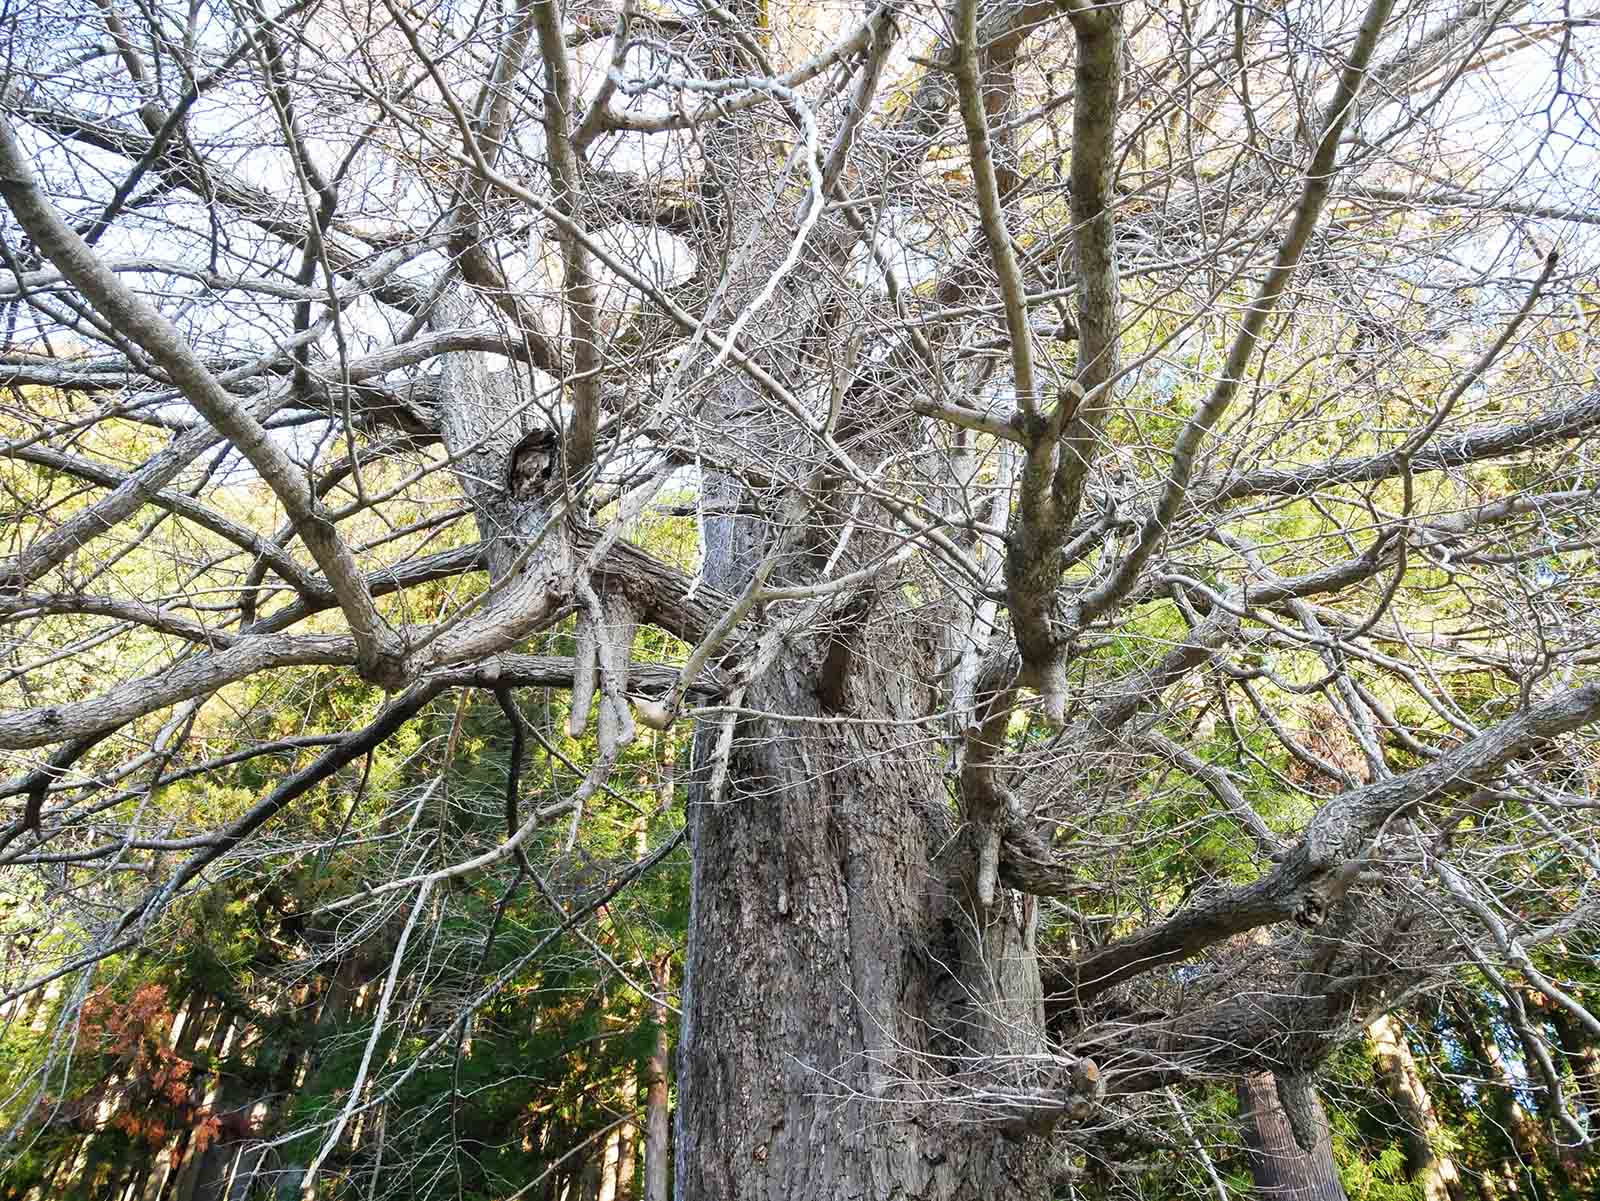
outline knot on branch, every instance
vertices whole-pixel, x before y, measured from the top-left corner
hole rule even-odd
[[[1303,896],[1293,916],[1295,923],[1305,929],[1312,930],[1319,928],[1326,918],[1327,908],[1323,898],[1317,892],[1310,892]]]
[[[559,475],[560,463],[560,441],[556,431],[543,427],[537,427],[525,434],[512,448],[507,458],[506,490],[514,500],[533,500],[545,495]]]
[[[374,648],[358,657],[357,670],[363,681],[381,688],[388,692],[398,692],[410,685],[414,678],[414,673],[404,653]]]
[[[1000,837],[998,869],[1000,880],[1008,886],[1034,896],[1063,896],[1081,894],[1088,886],[1077,874],[1073,867],[1061,860],[1036,826],[1028,819],[1008,813]]]

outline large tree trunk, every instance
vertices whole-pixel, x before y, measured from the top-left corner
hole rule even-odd
[[[690,817],[694,842],[694,883],[680,1061],[676,1195],[712,1201],[725,1198],[1027,1198],[1048,1196],[1045,1151],[1033,1140],[1015,1141],[984,1125],[945,1125],[938,1105],[919,1106],[915,1086],[933,1076],[928,1051],[957,1051],[930,1045],[939,1003],[949,988],[942,968],[956,953],[958,911],[933,886],[924,810],[943,803],[936,769],[867,730],[829,738],[763,721],[745,731],[726,802],[696,806]]]
[[[1271,1074],[1262,1073],[1243,1078],[1237,1088],[1255,1193],[1263,1201],[1343,1201],[1347,1198],[1334,1163],[1327,1119],[1313,1086],[1303,1081],[1292,1082],[1289,1087],[1300,1090],[1297,1099],[1309,1119],[1314,1140],[1308,1151],[1297,1143],[1290,1117],[1280,1099],[1278,1084]]]
[[[796,640],[746,700],[749,707],[814,721],[743,720],[737,728],[723,796],[710,795],[706,769],[716,730],[702,730],[688,816],[693,848],[693,882],[679,1059],[675,1196],[697,1200],[898,1197],[912,1199],[1049,1197],[1049,1148],[954,1107],[947,1067],[974,1053],[1037,1050],[1042,1044],[1042,996],[1031,934],[1032,906],[1003,897],[984,922],[975,919],[967,875],[948,866],[972,862],[965,838],[950,839],[954,824],[937,746],[907,737],[908,725],[824,724],[823,696],[854,717],[913,718],[922,700],[909,639],[842,651],[839,636],[809,646]],[[728,565],[751,562],[727,529],[708,532],[708,547]],[[894,621],[871,626],[882,640]]]
[[[982,908],[973,902],[977,857],[970,832],[955,829],[942,749],[915,724],[933,708],[920,680],[936,674],[911,651],[908,629],[868,598],[874,645],[856,646],[860,628],[794,635],[739,697],[745,708],[778,716],[741,721],[724,770],[715,764],[721,722],[707,722],[698,733],[688,817],[694,867],[679,1049],[675,1195],[685,1201],[767,1198],[1044,1199],[1050,1193],[1050,1149],[1011,1114],[963,1105],[983,1064],[990,1093],[1018,1083],[1005,1074],[1044,1048],[1042,991],[1033,941],[1035,903],[1005,892]],[[762,449],[758,478],[790,456],[783,484],[755,504],[731,475],[702,474],[706,584],[738,596],[770,549],[771,524],[736,514],[803,501],[809,512],[790,524],[796,561],[830,543],[834,486],[814,445],[736,377],[715,381],[698,418]],[[769,149],[746,124],[718,121],[701,135],[708,171],[706,216],[690,235],[702,281],[719,280],[718,299],[702,317],[708,328],[743,311],[774,272],[788,240],[772,234],[791,220],[792,199],[772,190]],[[451,449],[468,454],[462,479],[490,547],[489,574],[499,581],[543,518],[539,505],[472,482],[508,479],[503,461],[514,430],[469,453],[509,402],[476,361],[463,358],[445,382],[443,433]],[[801,364],[792,353],[828,323],[825,286],[788,293],[789,316],[776,299],[762,316],[784,326],[766,331],[780,375]],[[745,76],[755,69],[748,41],[708,24],[701,65],[709,76]],[[554,535],[540,549],[539,575],[560,581],[577,562]],[[837,437],[868,436],[885,415],[854,412],[854,401],[839,418]],[[736,0],[728,6],[747,30],[763,29],[767,12],[756,0]],[[646,1196],[660,1196],[661,1142],[651,1127]],[[840,570],[873,560],[863,531]],[[817,722],[841,713],[891,722],[882,726]],[[826,251],[842,266],[857,239],[848,234]],[[721,374],[701,347],[707,383]],[[587,692],[575,689],[575,710],[587,710]],[[868,624],[860,611],[841,625]]]

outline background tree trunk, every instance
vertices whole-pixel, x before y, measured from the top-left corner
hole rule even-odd
[[[669,1046],[665,997],[670,984],[670,957],[662,956],[657,962],[654,973],[654,983],[659,1000],[655,1005],[656,1037],[654,1050],[647,1064],[646,1087],[646,1104],[644,1201],[667,1201],[669,1172]]]
[[[1542,1169],[1552,1158],[1547,1152],[1545,1131],[1519,1100],[1505,1057],[1495,1036],[1488,1007],[1470,1002],[1458,995],[1451,998],[1449,1005],[1453,1025],[1483,1081],[1481,1103],[1495,1116],[1494,1125],[1506,1141],[1501,1144],[1509,1153],[1502,1159],[1501,1170],[1510,1187],[1519,1192],[1536,1181]]]
[[[622,1127],[617,1168],[618,1197],[623,1201],[631,1201],[639,1195],[636,1188],[638,1131],[637,1126],[630,1124]]]
[[[1552,1004],[1542,1006],[1542,1014],[1556,1029],[1562,1053],[1573,1074],[1578,1101],[1583,1110],[1591,1140],[1600,1132],[1600,1049],[1587,1029],[1564,1007]],[[1596,1152],[1592,1141],[1588,1146],[1574,1149],[1568,1169],[1575,1182],[1591,1187],[1596,1174]]]
[[[1404,1121],[1407,1165],[1410,1176],[1419,1186],[1426,1201],[1460,1201],[1464,1196],[1461,1180],[1455,1164],[1449,1155],[1438,1153],[1434,1144],[1440,1132],[1440,1124],[1401,1025],[1392,1015],[1384,1015],[1368,1025],[1377,1078]]]
[[[597,1195],[598,1201],[618,1201],[619,1167],[621,1153],[622,1127],[612,1129],[604,1141],[602,1153],[598,1158],[600,1166],[600,1176]]]

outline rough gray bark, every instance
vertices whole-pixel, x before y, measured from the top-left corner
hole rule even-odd
[[[999,1130],[1000,1110],[986,1123],[952,1112],[930,1054],[961,1056],[1005,1029],[1026,986],[1004,996],[968,995],[951,971],[967,954],[963,927],[975,920],[972,898],[934,857],[948,832],[937,765],[898,754],[889,738],[866,730],[828,737],[769,721],[740,723],[725,798],[691,801],[694,884],[678,1082],[676,1196],[714,1198],[902,1196],[923,1199],[1050,1196],[1049,1151],[1042,1141]],[[815,676],[791,660],[754,700],[798,716],[820,716]],[[988,936],[1010,947],[1009,975],[1037,977],[1025,926],[1012,914],[994,914]]]

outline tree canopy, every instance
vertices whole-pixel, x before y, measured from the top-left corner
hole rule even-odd
[[[1594,15],[1545,3],[956,0],[951,5],[719,3],[45,0],[0,9],[0,512],[0,752],[2,1126],[16,1156],[13,1188],[156,1197],[447,1195],[647,1196],[690,1198],[1211,1194],[1421,1196],[1583,1193],[1600,1091],[1597,797],[1600,261]],[[1359,1075],[1387,1099],[1345,1103]]]

